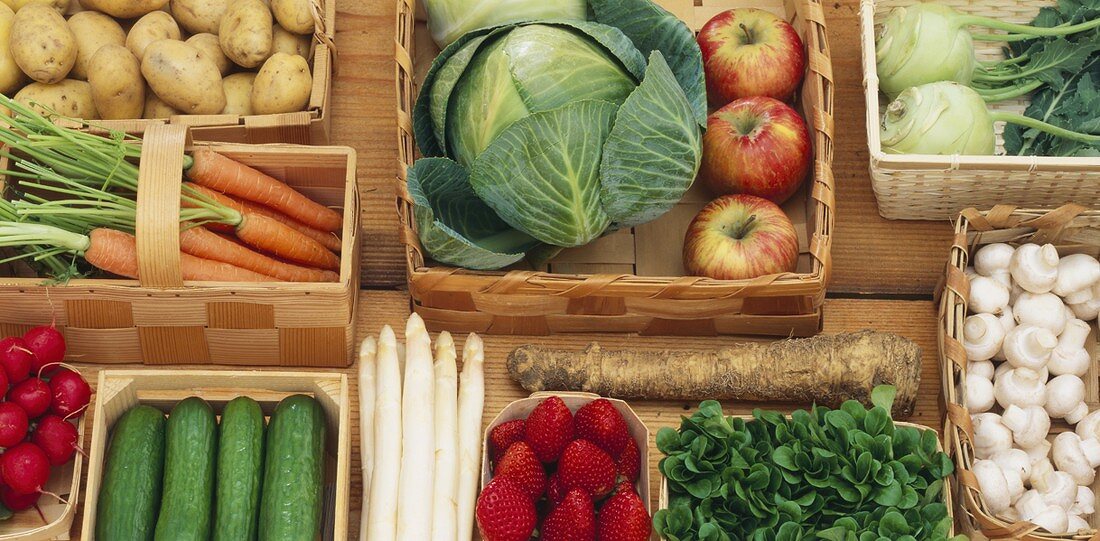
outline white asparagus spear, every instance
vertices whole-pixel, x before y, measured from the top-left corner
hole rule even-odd
[[[371,541],[396,541],[398,484],[402,454],[401,417],[401,374],[399,368],[397,341],[392,328],[386,325],[380,333],[377,358],[377,386],[374,429],[375,465],[369,496],[371,507],[369,513],[367,538]]]
[[[456,497],[458,469],[457,463],[458,427],[458,406],[457,402],[458,380],[455,345],[450,334],[444,330],[437,339],[435,346],[435,466],[434,494],[433,499],[432,540],[450,540],[456,537],[457,502]]]
[[[360,346],[358,376],[360,416],[360,440],[363,492],[361,511],[360,541],[366,541],[369,521],[368,517],[370,506],[370,488],[372,479],[374,459],[374,433],[376,389],[375,390],[377,343],[374,336],[368,336]]]
[[[463,366],[458,397],[459,477],[458,485],[457,528],[456,541],[467,541],[472,538],[475,504],[478,491],[482,448],[482,419],[484,403],[484,348],[481,338],[472,332],[466,340],[463,355]]]
[[[434,372],[430,338],[421,317],[414,312],[407,321],[405,373],[402,412],[402,451],[398,496],[398,538],[402,541],[430,541],[432,526],[431,522],[434,474]]]

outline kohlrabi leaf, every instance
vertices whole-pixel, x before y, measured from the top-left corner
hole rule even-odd
[[[507,223],[545,243],[567,247],[584,245],[599,237],[611,222],[600,204],[600,160],[603,143],[611,130],[617,105],[595,100],[581,100],[550,111],[535,113],[512,124],[478,157],[471,170],[470,181],[477,195]]]
[[[503,268],[524,258],[524,253],[538,244],[533,238],[511,228],[480,200],[470,187],[466,170],[454,162],[445,158],[424,158],[416,162],[408,171],[408,188],[414,204],[414,214],[421,243],[432,258],[446,264],[484,270]]]
[[[687,99],[697,124],[705,129],[707,122],[707,103],[702,58],[694,33],[678,18],[649,0],[589,0],[597,22],[618,28],[630,38],[643,55],[650,57],[652,51],[659,51],[664,55]]]
[[[654,51],[644,80],[619,109],[611,132],[604,146],[601,174],[600,195],[605,212],[618,227],[630,227],[652,221],[667,212],[678,202],[694,180],[701,161],[701,129],[692,120],[692,110],[660,51]]]

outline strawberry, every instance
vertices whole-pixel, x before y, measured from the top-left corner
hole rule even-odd
[[[606,451],[609,455],[616,457],[620,455],[631,438],[628,427],[622,417],[609,400],[600,398],[585,405],[577,411],[574,419],[577,437],[591,441]]]
[[[592,500],[583,490],[573,489],[567,494],[562,502],[549,513],[542,526],[540,536],[540,541],[594,541],[596,522],[595,510]]]
[[[619,491],[604,504],[599,512],[597,524],[597,540],[602,541],[647,541],[650,537],[652,527],[650,518],[640,497],[632,489]]]
[[[616,465],[609,455],[595,444],[588,441],[579,439],[570,443],[563,452],[558,467],[557,474],[560,478],[562,486],[567,490],[575,488],[583,489],[595,499],[599,499],[605,496],[614,488],[616,477]]]
[[[478,497],[475,514],[479,531],[484,541],[527,541],[535,529],[537,518],[534,504],[527,494],[509,479],[497,476],[485,488]]]
[[[638,480],[640,472],[640,453],[637,444],[633,438],[629,438],[622,452],[618,457],[617,461],[617,473],[622,479],[633,482]]]
[[[525,422],[522,418],[500,424],[492,429],[489,436],[490,447],[494,464],[499,462],[507,450],[511,445],[524,439]]]
[[[495,476],[508,478],[531,497],[533,501],[539,499],[545,491],[547,483],[547,477],[542,464],[528,445],[524,442],[518,442],[511,445],[497,464],[494,472]]]
[[[560,477],[559,477],[556,472],[549,477],[546,495],[552,509],[563,501],[566,492],[561,483]]]
[[[539,404],[529,415],[526,421],[524,441],[529,445],[542,462],[547,463],[557,462],[564,448],[574,439],[574,425],[572,413],[560,398],[556,396],[551,396]]]

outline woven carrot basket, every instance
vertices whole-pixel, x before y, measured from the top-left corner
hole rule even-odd
[[[132,134],[143,134],[150,126],[167,123],[189,127],[195,140],[253,144],[278,143],[324,145],[330,143],[331,121],[332,81],[335,70],[336,53],[335,42],[335,0],[310,0],[315,25],[311,62],[312,86],[309,101],[304,111],[274,114],[245,116],[230,114],[204,115],[176,115],[166,119],[103,120],[91,121],[97,127],[93,132],[119,131]]]
[[[834,216],[834,183],[831,168],[833,152],[833,88],[830,55],[821,0],[656,0],[697,32],[712,16],[735,7],[754,7],[769,10],[791,21],[806,45],[809,69],[796,105],[807,118],[816,157],[812,177],[784,207],[799,233],[800,257],[796,272],[737,282],[685,276],[681,258],[684,233],[693,216],[712,198],[699,186],[693,187],[676,207],[657,221],[601,238],[587,247],[565,250],[542,268],[513,268],[498,272],[478,272],[446,267],[429,259],[418,240],[411,199],[406,186],[406,172],[417,157],[411,115],[419,84],[438,51],[416,11],[415,0],[397,0],[396,61],[399,148],[398,209],[406,255],[409,286],[414,310],[434,329],[488,333],[541,335],[553,333],[594,332],[641,333],[651,335],[713,335],[717,334],[812,335],[820,331],[822,306],[830,267],[830,250]]]
[[[880,133],[880,119],[888,101],[880,92],[876,65],[875,40],[878,26],[893,7],[912,5],[919,0],[861,0],[861,33],[871,179],[881,216],[889,219],[942,220],[954,219],[960,210],[968,208],[990,208],[998,204],[1006,203],[1028,208],[1053,208],[1069,201],[1100,208],[1100,184],[1095,182],[1095,175],[1100,174],[1100,158],[1045,157],[1041,156],[946,156],[884,153]],[[1029,23],[1042,7],[1056,4],[1056,0],[951,0],[944,3],[962,12],[990,17],[1014,23]],[[1003,42],[974,41],[975,50],[980,61],[1003,59]],[[1021,112],[1028,102],[1021,100],[1012,100],[988,105],[991,109]],[[996,123],[997,153],[1003,153],[1003,123]]]
[[[141,280],[79,279],[53,286],[14,267],[0,267],[0,335],[18,335],[33,325],[55,323],[66,335],[71,360],[99,363],[202,364],[345,367],[351,364],[359,277],[359,202],[353,149],[342,147],[309,147],[290,145],[244,145],[194,142],[194,147],[208,148],[279,178],[321,204],[344,209],[340,277],[338,283],[250,283],[182,282],[179,267],[179,205],[183,153],[188,146],[187,128],[175,124],[152,125],[145,133],[139,177],[137,247]]]
[[[945,439],[957,469],[958,499],[960,503],[959,523],[968,530],[977,531],[992,539],[1021,539],[1031,541],[1045,541],[1079,539],[1100,539],[1100,514],[1093,514],[1089,522],[1095,530],[1089,533],[1056,535],[1037,530],[1034,524],[996,516],[987,511],[978,482],[971,469],[975,460],[970,413],[965,406],[965,385],[967,358],[963,345],[963,331],[969,299],[969,281],[965,273],[971,254],[983,245],[994,243],[1053,243],[1061,254],[1082,253],[1100,257],[1100,211],[1089,210],[1077,205],[1066,205],[1055,210],[1018,210],[1010,206],[998,206],[985,213],[970,209],[963,211],[957,222],[954,240],[946,267],[940,303],[939,339],[944,395],[946,406]],[[1094,353],[1094,365],[1086,378],[1086,401],[1091,411],[1100,407],[1100,382],[1097,361]],[[1052,434],[1070,429],[1064,422],[1052,423]],[[1091,337],[1090,351],[1096,351],[1096,332]],[[1093,490],[1100,488],[1100,484],[1093,484]]]

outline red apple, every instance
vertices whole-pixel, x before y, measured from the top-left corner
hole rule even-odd
[[[767,11],[750,8],[740,8],[722,12],[709,21],[700,31],[698,38],[703,57],[708,96],[713,105],[720,106],[740,98],[755,96],[767,96],[783,100],[791,98],[801,82],[806,68],[806,53],[800,36],[789,23]]]
[[[703,159],[701,169],[701,177],[708,188],[717,195],[740,193],[754,195],[781,205],[796,192],[806,177],[811,165],[812,148],[806,123],[796,111],[784,103],[769,97],[754,97],[737,100],[711,114],[708,119],[708,128],[703,138]]]
[[[749,195],[727,195],[714,200],[702,209],[689,226],[685,240],[683,255],[685,269],[689,275],[702,276],[723,280],[739,280],[792,271],[796,269],[799,251],[797,234],[791,221],[779,206],[765,199]]]

